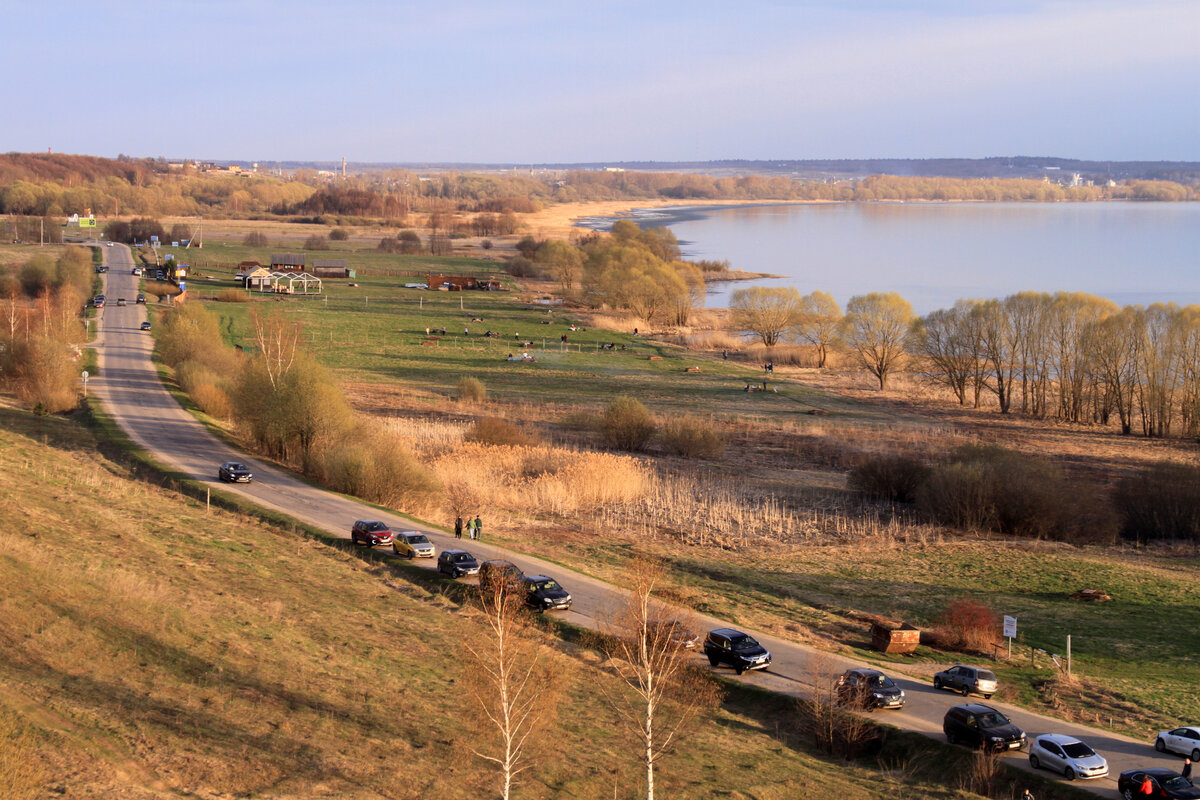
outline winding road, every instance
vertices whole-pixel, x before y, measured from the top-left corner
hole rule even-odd
[[[136,442],[161,462],[198,481],[218,485],[222,491],[236,493],[263,507],[274,509],[332,534],[348,538],[351,522],[361,518],[379,518],[397,530],[413,529],[412,522],[380,512],[376,508],[306,484],[272,466],[244,455],[210,434],[203,425],[182,408],[162,385],[151,359],[152,335],[139,329],[147,310],[134,302],[139,279],[132,274],[133,258],[127,246],[102,247],[110,270],[105,274],[107,305],[101,312],[96,346],[100,374],[90,381],[89,388],[100,400],[106,413]],[[1156,753],[1152,743],[1054,719],[999,702],[991,702],[1032,737],[1050,732],[1072,735],[1089,743],[1110,761],[1110,777],[1076,784],[1107,797],[1116,797],[1116,777],[1123,770],[1153,766],[1179,770],[1183,759]],[[575,604],[565,617],[576,624],[595,628],[606,614],[619,605],[621,592],[613,586],[551,563],[480,542],[463,542],[439,531],[425,531],[437,548],[465,546],[481,559],[503,558],[514,562],[528,574],[552,575],[571,592]],[[839,670],[858,663],[750,630],[774,655],[771,670],[744,674],[739,680],[794,697],[806,691],[814,657]],[[904,710],[877,713],[882,721],[943,740],[941,728],[944,712],[962,699],[948,692],[934,690],[929,683],[890,672],[908,697]],[[255,476],[253,484],[228,485],[217,481],[216,467],[224,461],[241,461],[249,465]],[[1007,764],[1030,769],[1025,753],[1015,752],[1001,756]],[[728,627],[728,622],[701,615],[701,626]],[[698,664],[708,668],[703,655],[695,655]],[[124,297],[129,304],[119,308],[115,300]],[[423,563],[433,570],[433,559]]]

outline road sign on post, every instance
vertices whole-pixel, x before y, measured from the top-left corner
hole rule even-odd
[[[1008,655],[1011,660],[1012,653],[1012,640],[1017,636],[1017,619],[1012,616],[1005,615],[1003,618],[1003,634],[1008,640]]]

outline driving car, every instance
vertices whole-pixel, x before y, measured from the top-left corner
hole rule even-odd
[[[117,306],[119,307],[123,307],[127,305],[127,303],[126,299],[122,297],[123,298],[118,298],[117,302]]]
[[[541,575],[531,575],[523,578],[523,582],[526,594],[526,602],[529,607],[544,612],[550,610],[569,610],[572,602],[572,596],[552,578]]]
[[[438,557],[438,571],[453,578],[476,574],[480,571],[480,564],[472,554],[465,550],[451,549],[442,551]]]
[[[135,303],[140,304],[146,304],[146,298],[144,294],[140,293],[136,297]]]
[[[749,634],[731,628],[719,628],[709,632],[705,638],[704,651],[711,666],[715,667],[721,664],[725,664],[733,668],[738,675],[749,670],[767,669],[771,662],[771,654]]]
[[[959,692],[965,697],[973,692],[981,695],[988,700],[997,691],[998,685],[995,674],[988,670],[976,667],[961,665],[955,665],[949,669],[936,673],[933,679],[933,685],[936,690],[944,688]]]
[[[1109,771],[1107,761],[1086,744],[1076,738],[1059,734],[1044,734],[1033,739],[1029,744],[1029,762],[1033,769],[1043,768],[1063,775],[1066,780],[1101,778],[1107,776]]]
[[[416,557],[431,558],[435,557],[435,550],[433,545],[425,534],[417,531],[402,531],[394,536],[392,544],[394,551],[397,555],[412,559]]]
[[[482,590],[488,592],[496,591],[498,586],[504,584],[510,592],[517,590],[521,587],[524,577],[523,571],[518,567],[510,562],[498,559],[481,562],[479,573],[479,584]]]
[[[224,482],[235,482],[248,483],[252,482],[253,475],[249,468],[245,465],[239,462],[226,462],[221,464],[218,470],[218,479]],[[149,323],[147,322],[143,323],[143,330],[149,330]]]
[[[111,241],[110,241],[106,243],[106,246],[111,247],[115,246],[113,245],[115,244]]]
[[[1175,800],[1200,800],[1200,790],[1180,774],[1168,769],[1152,768],[1128,770],[1119,775],[1117,785],[1118,793],[1127,800],[1145,796]],[[1151,785],[1151,795],[1146,795],[1141,792],[1141,787],[1148,777]]]
[[[880,671],[867,668],[853,668],[844,672],[837,680],[836,689],[838,704],[873,710],[874,708],[897,709],[903,708],[907,698],[904,691],[898,687],[892,679]]]
[[[143,321],[140,326],[140,330],[147,331],[151,330],[151,323],[148,321]]]
[[[1155,747],[1158,752],[1173,752],[1187,756],[1194,762],[1200,762],[1200,726],[1184,726],[1174,729],[1160,732],[1156,738]]]
[[[989,706],[980,704],[965,704],[950,708],[945,714],[943,722],[943,730],[949,744],[961,743],[980,749],[985,747],[998,751],[1022,748],[1026,742],[1026,733],[1012,723],[998,710]]]
[[[377,520],[356,520],[352,526],[351,531],[351,540],[353,544],[363,543],[369,546],[385,545],[394,543],[394,536],[386,524]]]

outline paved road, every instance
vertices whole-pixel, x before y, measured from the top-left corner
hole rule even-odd
[[[132,275],[132,255],[125,246],[103,247],[110,269],[106,276],[108,305],[102,312],[99,340],[99,376],[89,384],[107,411],[132,439],[152,453],[156,459],[197,480],[213,484],[348,539],[350,523],[359,518],[380,518],[395,529],[413,529],[411,522],[379,512],[370,506],[312,487],[268,465],[245,456],[217,439],[178,405],[162,386],[151,361],[152,336],[138,329],[147,316],[144,307],[135,304],[138,278]],[[1078,783],[1105,796],[1116,796],[1115,779],[1122,770],[1153,766],[1180,769],[1182,759],[1156,754],[1151,744],[1100,730],[1069,724],[998,702],[992,702],[1031,736],[1051,732],[1073,735],[1086,741],[1109,760],[1111,778]],[[593,627],[619,602],[620,594],[612,586],[539,559],[513,553],[482,542],[469,542],[465,546],[480,558],[507,558],[530,574],[548,574],[559,580],[573,595],[574,607],[565,617],[578,624]],[[747,673],[739,680],[790,695],[804,693],[815,656],[840,670],[853,664],[788,641],[751,631],[773,654],[771,671]],[[941,722],[946,709],[962,700],[956,694],[933,690],[928,683],[892,673],[909,698],[902,711],[878,712],[881,719],[897,726],[941,738]],[[232,486],[216,481],[216,466],[231,459],[248,463],[255,476],[253,484]],[[425,531],[438,549],[464,544],[439,531]],[[1008,763],[1029,768],[1024,753],[1009,753],[1003,757]],[[730,623],[708,617],[699,618],[703,626],[722,627]],[[116,298],[127,297],[127,307],[117,307]]]

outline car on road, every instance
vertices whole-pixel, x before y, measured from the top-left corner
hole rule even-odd
[[[1160,732],[1156,738],[1155,747],[1158,752],[1172,752],[1188,756],[1194,762],[1200,762],[1200,726],[1185,726],[1174,729]]]
[[[479,573],[479,585],[484,592],[496,592],[500,586],[506,587],[508,591],[516,591],[520,589],[525,576],[520,568],[510,562],[498,559],[481,562]]]
[[[351,543],[356,544],[362,543],[371,546],[394,544],[393,534],[386,524],[377,520],[358,520],[353,523],[351,530]]]
[[[134,267],[132,270],[132,275],[137,276],[142,276],[143,272],[142,268],[138,267]]]
[[[156,270],[156,279],[161,281],[165,279],[166,276],[164,270]]]
[[[988,670],[972,666],[956,665],[949,669],[936,673],[933,679],[933,685],[935,689],[948,689],[959,692],[965,697],[973,693],[979,694],[988,700],[997,691],[998,683],[995,674]]]
[[[526,604],[531,608],[543,612],[551,610],[569,610],[572,602],[572,596],[552,578],[541,575],[531,575],[523,578]]]
[[[998,710],[984,704],[965,704],[950,708],[945,714],[943,722],[943,730],[949,744],[963,743],[978,749],[986,748],[997,751],[1023,748],[1026,742],[1026,733],[1010,721]]]
[[[704,651],[711,666],[715,667],[724,664],[733,668],[738,675],[749,670],[767,669],[771,663],[771,654],[749,634],[731,628],[719,628],[709,632],[705,638]]]
[[[431,558],[435,557],[435,548],[426,535],[418,531],[403,531],[395,535],[392,543],[394,552],[399,556],[403,556],[411,559],[416,557]]]
[[[145,331],[151,331],[151,323],[148,321],[143,321],[140,326],[140,330]]]
[[[888,676],[878,670],[866,668],[853,668],[845,671],[837,680],[836,687],[837,700],[840,705],[862,708],[872,710],[877,708],[886,709],[900,709],[905,705],[906,696],[903,690]]]
[[[93,300],[93,306],[98,309],[104,307],[106,300],[105,295],[97,295]]]
[[[115,244],[111,241],[110,241],[106,243],[106,246],[111,247],[115,246],[113,245]]]
[[[146,298],[144,294],[140,293],[136,296],[135,304],[146,304]]]
[[[243,483],[248,483],[252,482],[253,476],[251,471],[245,464],[238,462],[225,462],[218,467],[218,479],[224,482]],[[143,329],[148,330],[149,323],[145,321]]]
[[[677,619],[667,619],[650,623],[656,637],[660,641],[664,638],[673,644],[684,649],[695,649],[700,641],[699,635],[687,625]]]
[[[1140,797],[1167,798],[1174,800],[1200,800],[1200,790],[1180,774],[1168,769],[1151,768],[1129,770],[1121,773],[1118,778],[1117,787],[1118,793],[1126,800],[1135,800]],[[1151,794],[1147,796],[1140,791],[1146,778],[1150,778]]]
[[[468,551],[456,549],[450,549],[441,551],[438,557],[438,571],[453,578],[457,578],[478,573],[480,569],[480,565],[476,558]]]
[[[1029,759],[1031,767],[1035,769],[1043,768],[1061,774],[1068,780],[1079,778],[1089,779],[1107,777],[1109,770],[1107,761],[1084,742],[1069,736],[1058,734],[1044,734],[1033,739],[1029,744]]]
[[[123,307],[127,306],[127,302],[125,298],[121,297],[123,298],[118,298],[117,302],[117,306],[119,307]]]
[[[96,273],[105,273],[108,271],[108,267],[104,265],[98,265],[94,268]]]

